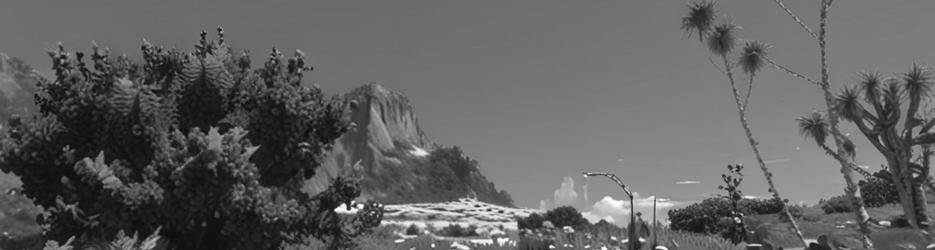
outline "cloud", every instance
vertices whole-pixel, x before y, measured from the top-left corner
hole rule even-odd
[[[566,206],[574,206],[577,200],[578,195],[574,188],[574,182],[573,178],[569,176],[565,176],[561,185],[561,187],[554,192],[554,199],[553,199],[555,207]]]
[[[616,162],[623,162],[626,160],[622,158],[620,158],[616,160],[618,161]]]
[[[699,184],[702,182],[698,181],[690,180],[686,180],[684,181],[677,181],[676,184],[678,185],[695,184]]]
[[[548,203],[548,200],[540,200],[540,203],[539,210],[544,212],[549,210],[550,207]]]
[[[616,221],[612,216],[605,216],[601,217],[594,213],[589,211],[587,211],[581,213],[583,217],[592,223],[596,223],[600,221],[600,220],[604,220],[608,222],[613,224],[617,222]]]
[[[625,226],[629,222],[630,208],[629,200],[618,200],[610,196],[606,196],[594,203],[590,210],[581,213],[584,217],[593,223],[603,219],[621,226]],[[648,221],[652,219],[653,205],[653,196],[645,198],[641,198],[638,193],[634,193],[634,206],[636,211],[642,213],[642,219]],[[685,205],[681,202],[659,198],[656,203],[657,220],[664,221],[668,220],[667,213],[669,210]]]
[[[766,164],[773,164],[777,163],[788,162],[792,160],[788,158],[780,158],[778,159],[774,159],[764,160],[763,162]]]

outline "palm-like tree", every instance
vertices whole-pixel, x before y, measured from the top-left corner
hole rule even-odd
[[[826,140],[828,136],[828,125],[825,119],[821,113],[815,111],[809,115],[797,118],[799,130],[800,134],[804,137],[812,139],[821,147],[826,149],[826,151],[831,149],[825,145]]]
[[[714,24],[717,16],[716,9],[716,2],[710,1],[699,1],[701,2],[696,2],[689,5],[689,13],[682,18],[682,29],[690,35],[694,33],[698,33],[699,42],[703,42],[705,37],[705,33],[709,31]]]
[[[749,84],[748,82],[747,94],[744,100],[743,105],[744,109],[746,109],[750,96],[755,76],[767,63],[767,51],[771,46],[771,45],[755,40],[746,42],[739,59],[739,64],[744,73],[748,74]]]
[[[737,46],[739,27],[729,22],[722,22],[712,26],[715,12],[714,8],[715,4],[710,2],[700,2],[690,5],[690,14],[683,18],[683,29],[690,31],[698,31],[700,37],[705,35],[707,48],[713,54],[721,58],[736,104],[740,121],[758,164],[763,172],[769,186],[769,190],[776,199],[783,201],[772,180],[773,175],[768,169],[758,148],[758,143],[755,139],[746,117],[746,109],[755,73],[762,69],[765,64],[766,51],[769,46],[763,42],[751,41],[746,43],[738,63],[733,63],[729,60],[729,56]],[[733,74],[733,67],[738,64],[741,66],[742,70],[749,75],[750,79],[746,100],[742,100]],[[797,236],[801,240],[803,245],[807,245],[803,236],[794,219],[785,205],[783,211],[789,219]],[[706,26],[709,30],[703,30]]]
[[[929,169],[928,158],[931,152],[928,146],[935,142],[935,133],[928,132],[935,124],[935,119],[924,120],[917,116],[921,103],[930,97],[932,86],[932,75],[928,68],[914,63],[910,70],[895,77],[887,78],[874,71],[859,73],[857,85],[843,89],[836,97],[834,111],[844,119],[856,125],[861,132],[886,159],[891,181],[895,186],[908,221],[913,228],[926,230],[927,224],[926,203],[922,187],[929,182]],[[923,159],[921,163],[912,160],[920,152]],[[921,147],[920,151],[913,150],[914,147]]]

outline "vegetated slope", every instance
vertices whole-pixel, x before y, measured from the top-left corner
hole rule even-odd
[[[390,204],[452,201],[462,197],[473,196],[482,201],[498,205],[513,206],[512,198],[504,191],[499,190],[480,173],[478,162],[468,157],[456,146],[450,147],[442,146],[432,143],[420,128],[412,106],[404,95],[375,83],[371,83],[351,91],[344,97],[356,103],[356,108],[350,117],[356,126],[338,140],[324,166],[319,168],[315,178],[308,182],[306,188],[313,193],[324,188],[329,179],[340,175],[357,174],[363,178],[361,185],[363,198],[371,198]]]
[[[527,217],[531,214],[544,212],[536,209],[507,207],[484,202],[471,198],[461,198],[454,201],[431,203],[420,203],[389,205],[384,206],[385,211],[383,225],[400,225],[404,227],[411,225],[416,225],[421,228],[429,226],[439,229],[453,224],[457,224],[465,228],[472,225],[487,231],[495,229],[493,228],[517,230],[516,217]],[[343,205],[335,210],[340,213],[355,213],[356,209],[347,210]]]

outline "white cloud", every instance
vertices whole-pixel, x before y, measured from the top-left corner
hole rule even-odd
[[[590,210],[581,213],[590,221],[595,222],[603,219],[621,226],[625,226],[629,222],[630,208],[629,200],[617,200],[610,196],[606,196],[594,203]],[[642,212],[642,220],[649,221],[652,219],[653,197],[641,198],[638,193],[634,193],[634,206],[637,212]],[[667,221],[667,211],[683,205],[683,203],[660,198],[656,203],[657,220],[662,221]]]
[[[686,180],[684,181],[680,181],[676,182],[677,185],[694,184],[698,184],[702,183],[700,181]]]
[[[543,212],[547,211],[551,208],[550,207],[548,203],[548,200],[540,200],[540,203],[539,210]]]
[[[620,158],[616,160],[618,161],[616,162],[623,162],[626,160],[622,158]]]
[[[778,159],[774,159],[764,160],[763,162],[766,164],[773,164],[777,163],[788,162],[792,160],[788,158],[780,158]]]
[[[574,188],[574,182],[573,178],[569,176],[565,176],[561,185],[561,187],[554,192],[554,199],[553,199],[555,207],[566,206],[574,206],[577,200],[578,195]]]
[[[592,223],[596,223],[600,221],[600,220],[604,220],[608,222],[613,224],[617,222],[616,221],[612,216],[605,216],[601,217],[594,213],[589,211],[587,211],[581,213],[583,217]]]

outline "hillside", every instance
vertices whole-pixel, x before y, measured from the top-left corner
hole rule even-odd
[[[363,177],[362,186],[362,198],[373,198],[391,204],[453,201],[462,197],[473,196],[482,201],[498,205],[513,206],[512,198],[504,191],[499,190],[481,174],[479,163],[465,155],[458,146],[441,146],[432,142],[420,128],[414,110],[406,96],[375,83],[371,83],[358,88],[344,96],[357,105],[351,116],[354,128],[338,140],[325,165],[320,168],[313,179],[308,182],[307,190],[313,193],[326,187],[329,179],[356,171]]]

